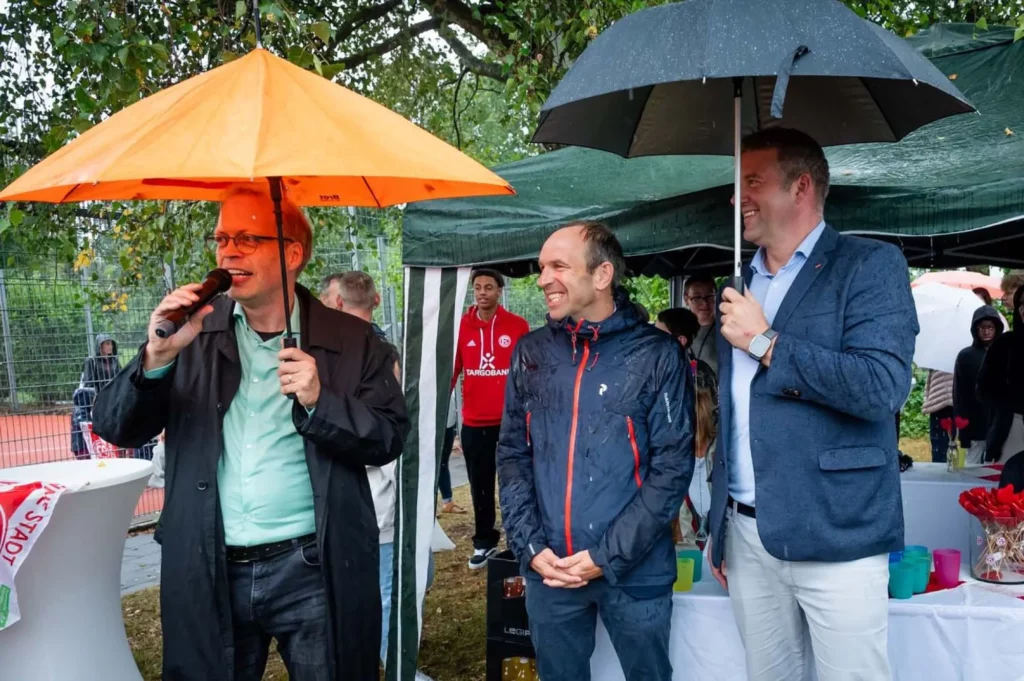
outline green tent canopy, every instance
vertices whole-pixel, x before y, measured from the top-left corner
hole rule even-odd
[[[731,260],[731,157],[650,157],[627,160],[602,152],[567,148],[495,169],[520,192],[516,197],[438,201],[409,206],[404,219],[405,308],[403,382],[412,429],[399,464],[395,537],[395,572],[387,672],[387,681],[412,681],[415,676],[435,518],[439,455],[445,432],[457,334],[472,265],[495,262],[511,273],[528,273],[545,238],[554,228],[574,219],[603,219],[614,225],[635,272],[666,275],[697,269],[728,271]],[[951,77],[982,113],[943,120],[910,136],[899,144],[838,148],[829,153],[835,184],[825,216],[841,230],[868,234],[900,243],[912,264],[921,266],[983,262],[1006,264],[1024,261],[1024,41],[1012,44],[1012,30],[996,29],[974,36],[973,26],[940,26],[911,40]]]
[[[909,40],[950,77],[980,112],[952,117],[923,128],[897,144],[853,145],[828,150],[833,183],[825,218],[841,231],[869,235],[901,244],[911,264],[924,267],[994,264],[1010,265],[1024,263],[1024,41],[1013,44],[1013,29],[1001,27],[982,32],[971,25],[939,25]],[[404,218],[404,263],[412,266],[445,267],[485,263],[502,264],[513,274],[529,271],[543,241],[553,229],[573,219],[601,219],[615,227],[635,273],[668,275],[698,269],[730,269],[732,157],[684,156],[623,159],[607,152],[568,148],[494,168],[517,189],[518,196],[435,201],[409,205]]]

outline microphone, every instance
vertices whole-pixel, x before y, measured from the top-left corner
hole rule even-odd
[[[155,330],[156,335],[161,338],[168,338],[178,331],[188,317],[208,304],[215,296],[230,289],[232,282],[232,277],[227,270],[219,268],[211,271],[203,282],[201,288],[196,292],[200,299],[192,305],[171,311],[157,326]]]

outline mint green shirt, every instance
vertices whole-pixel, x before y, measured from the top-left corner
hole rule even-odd
[[[316,532],[312,487],[306,462],[303,438],[296,431],[292,418],[292,401],[280,392],[281,384],[277,374],[281,335],[264,342],[248,324],[241,306],[236,303],[233,313],[241,368],[240,386],[223,420],[223,451],[218,464],[219,498],[227,546],[251,546],[290,539]],[[297,338],[301,331],[298,306],[293,306],[292,327]],[[146,372],[147,378],[159,378],[171,370],[170,365]]]

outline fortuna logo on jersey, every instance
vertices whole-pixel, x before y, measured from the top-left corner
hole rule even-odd
[[[503,369],[499,370],[495,368],[495,357],[493,353],[485,353],[481,353],[480,368],[475,370],[468,369],[464,371],[467,376],[478,377],[492,377],[507,376],[509,373],[509,369]]]
[[[512,343],[511,337],[504,334],[499,337],[498,342],[501,347],[506,348],[510,347]]]

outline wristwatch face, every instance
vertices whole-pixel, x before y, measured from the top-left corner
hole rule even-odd
[[[751,342],[748,352],[759,359],[763,357],[769,348],[771,341],[763,335],[757,335]]]

